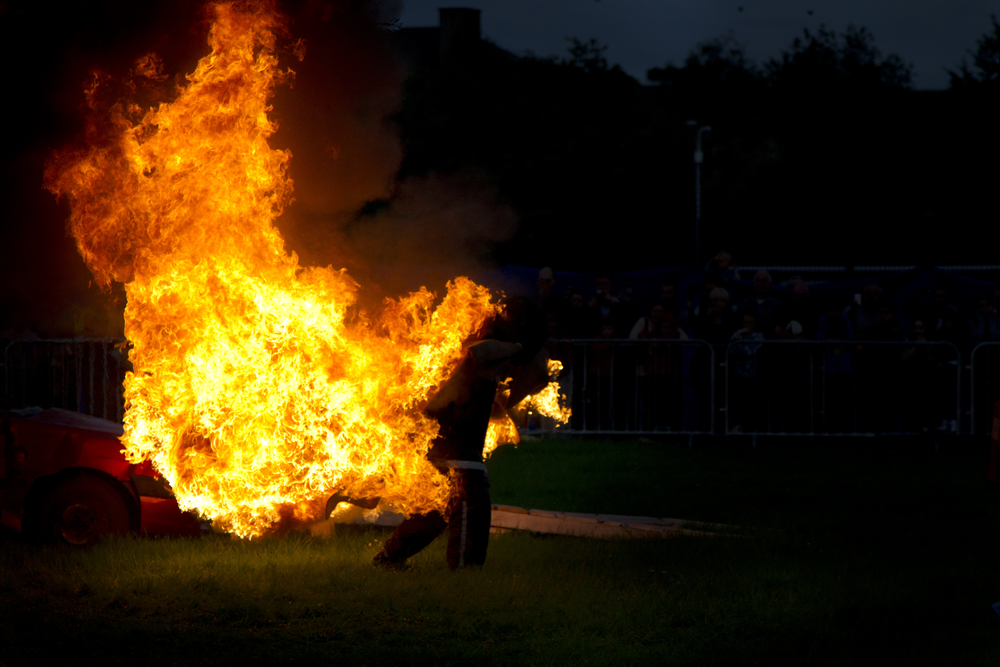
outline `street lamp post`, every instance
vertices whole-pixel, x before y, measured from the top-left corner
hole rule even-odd
[[[701,210],[701,165],[703,161],[702,140],[702,133],[711,131],[711,126],[702,126],[697,129],[694,155],[695,173],[695,266],[699,266],[700,258],[700,232]],[[695,120],[687,121],[687,126],[696,127],[698,124]]]

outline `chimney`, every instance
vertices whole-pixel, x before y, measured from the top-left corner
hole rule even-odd
[[[440,51],[442,55],[455,51],[465,50],[477,44],[481,40],[480,23],[480,10],[468,8],[439,8],[440,42]]]

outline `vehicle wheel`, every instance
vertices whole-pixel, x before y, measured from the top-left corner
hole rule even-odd
[[[77,546],[90,546],[106,535],[126,535],[129,530],[129,512],[125,501],[117,489],[107,482],[95,477],[83,475],[59,482],[40,503],[36,533],[42,541],[52,541]]]

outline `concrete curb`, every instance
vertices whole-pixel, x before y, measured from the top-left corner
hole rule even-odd
[[[673,537],[683,535],[715,536],[709,529],[726,527],[687,521],[681,519],[556,512],[493,504],[491,526],[497,533],[509,530],[527,530],[532,532],[602,538],[642,538]]]
[[[549,511],[493,504],[491,518],[491,532],[498,533],[521,530],[537,533],[599,538],[659,538],[685,535],[700,536],[715,536],[718,531],[733,533],[732,527],[668,518],[641,517]],[[397,527],[405,519],[402,514],[386,511],[365,511],[360,508],[352,508],[351,513],[321,524],[344,523],[375,525],[386,527]],[[324,532],[329,532],[330,525],[323,525]],[[318,527],[315,534],[322,532]]]

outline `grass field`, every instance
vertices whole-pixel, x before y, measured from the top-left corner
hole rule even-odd
[[[0,665],[44,664],[47,659],[138,665],[318,663],[356,665],[841,665],[875,664],[1000,665],[1000,619],[989,606],[1000,599],[1000,496],[984,490],[984,443],[935,451],[916,440],[876,451],[871,440],[848,446],[800,441],[750,447],[697,446],[688,450],[685,443],[566,440],[531,442],[499,449],[489,463],[494,502],[544,509],[670,517],[739,525],[746,536],[635,541],[605,541],[513,533],[494,536],[482,571],[447,572],[441,540],[416,557],[405,573],[374,571],[369,562],[387,533],[347,529],[327,540],[301,535],[253,544],[227,539],[110,541],[84,552],[33,547],[8,535],[0,544]]]

